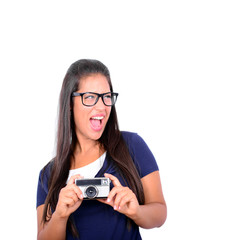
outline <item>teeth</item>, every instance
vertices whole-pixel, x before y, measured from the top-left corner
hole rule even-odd
[[[97,117],[92,117],[92,119],[98,120],[102,120],[103,118],[103,116],[99,117],[101,116]]]

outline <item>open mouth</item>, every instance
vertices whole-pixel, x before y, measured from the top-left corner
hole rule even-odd
[[[90,120],[91,125],[92,129],[98,131],[102,129],[103,124],[103,120],[104,116],[93,116],[95,117],[91,117]]]

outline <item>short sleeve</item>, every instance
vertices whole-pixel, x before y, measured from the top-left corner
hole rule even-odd
[[[36,208],[41,205],[44,204],[48,193],[48,185],[49,171],[49,167],[44,168],[46,169],[40,171],[39,177],[38,181],[37,194]]]
[[[122,132],[122,135],[129,149],[130,154],[139,172],[140,177],[142,178],[147,175],[155,171],[159,170],[157,163],[154,156],[149,148],[145,142],[138,134],[134,133],[126,132]]]

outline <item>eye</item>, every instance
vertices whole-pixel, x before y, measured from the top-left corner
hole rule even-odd
[[[97,97],[93,94],[85,94],[84,97],[84,99],[88,100],[89,98],[89,100],[94,99]]]
[[[108,94],[103,96],[105,97],[103,98],[107,99],[111,99],[112,98],[111,94]]]

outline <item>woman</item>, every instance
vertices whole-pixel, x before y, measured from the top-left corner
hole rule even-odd
[[[56,157],[46,165],[40,174],[38,186],[37,199],[38,239],[89,239],[122,239],[126,240],[141,239],[138,227],[147,228],[159,227],[166,221],[166,206],[162,192],[160,178],[157,164],[151,152],[144,141],[136,134],[128,132],[120,132],[119,130],[115,106],[118,94],[113,92],[109,71],[102,63],[96,60],[79,60],[71,65],[67,72],[63,82],[60,99]],[[75,184],[75,179],[85,178],[106,177],[111,180],[111,190],[107,198],[103,200],[83,200],[83,193]]]

